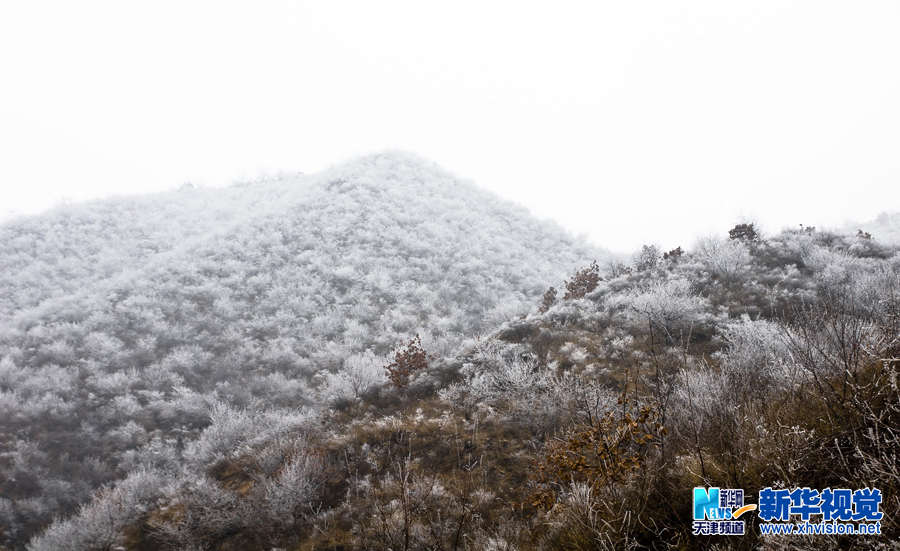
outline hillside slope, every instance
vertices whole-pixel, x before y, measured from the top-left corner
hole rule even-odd
[[[383,354],[418,333],[435,354],[449,353],[462,341],[530,308],[545,287],[575,266],[602,253],[574,240],[557,226],[535,220],[527,212],[452,176],[433,164],[406,154],[383,154],[363,158],[316,175],[222,191],[198,190],[91,206],[12,224],[3,231],[19,235],[4,252],[6,315],[0,325],[0,509],[7,538],[18,542],[55,515],[82,501],[93,488],[149,461],[175,463],[193,434],[209,424],[208,407],[317,407],[325,401],[350,397],[383,380]],[[72,257],[71,266],[54,264],[53,257]]]
[[[761,238],[754,231],[732,232],[740,238],[704,238],[691,250],[660,251],[646,246],[631,265],[614,265],[604,274],[596,264],[578,271],[565,282],[563,297],[549,291],[527,316],[517,316],[449,356],[432,355],[406,385],[385,384],[314,416],[212,407],[213,422],[173,465],[143,464],[119,484],[100,493],[77,515],[56,523],[30,544],[29,551],[124,549],[284,550],[515,549],[523,551],[641,549],[887,549],[897,540],[900,491],[897,458],[900,451],[900,250],[866,237],[802,229]],[[742,516],[743,536],[696,535],[692,525],[692,487],[741,487],[752,504],[762,488],[878,488],[882,536],[795,536],[785,543],[760,534],[758,513]],[[403,364],[410,356],[401,349],[394,360]]]
[[[284,200],[288,194],[295,195],[304,187],[303,177],[295,176],[267,182],[250,182],[219,189],[183,187],[176,191],[136,197],[123,197],[58,207],[43,215],[19,218],[0,226],[0,319],[37,305],[45,300],[82,290],[125,271],[138,268],[154,257],[171,251],[246,217],[247,213]]]

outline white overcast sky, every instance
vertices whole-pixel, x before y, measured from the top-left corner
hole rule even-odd
[[[799,223],[825,225],[868,219],[900,205],[900,1],[765,1],[449,2],[107,1],[4,0],[0,5],[0,215],[37,212],[63,201],[168,189],[187,181],[209,186],[282,171],[313,172],[360,154],[396,148],[414,151],[613,250],[628,251],[644,242],[688,246],[697,234],[726,231],[736,220],[755,219],[768,231]]]

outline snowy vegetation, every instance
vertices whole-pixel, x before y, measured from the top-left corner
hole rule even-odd
[[[879,487],[885,513],[900,508],[900,392],[900,250],[870,237],[800,229],[767,236],[746,225],[666,253],[646,245],[627,263],[609,260],[416,159],[379,155],[301,183],[303,200],[292,207],[286,199],[261,219],[236,221],[231,231],[203,238],[110,282],[85,283],[84,291],[15,311],[3,325],[0,385],[5,440],[0,521],[6,545],[31,549],[352,550],[779,548],[751,526],[743,538],[696,538],[690,532],[691,487],[741,487],[752,494],[764,486]],[[881,538],[822,537],[790,541],[800,549],[882,549],[900,537],[900,525],[887,513]],[[68,514],[30,537],[57,510]],[[367,223],[339,222],[356,216]]]
[[[873,220],[861,223],[847,225],[842,230],[846,232],[874,238],[881,242],[896,245],[900,245],[900,212],[883,212]]]
[[[431,354],[448,355],[462,342],[530,309],[548,282],[561,278],[585,259],[604,255],[579,243],[555,225],[537,221],[526,212],[448,174],[432,164],[404,153],[370,156],[319,174],[240,184],[224,189],[185,189],[147,197],[123,198],[60,209],[42,216],[15,221],[0,227],[0,525],[0,541],[20,541],[58,514],[71,511],[100,486],[141,468],[167,468],[185,461],[198,434],[210,425],[210,413],[224,407],[289,411],[357,399],[386,382],[383,360],[394,348],[418,333]]]

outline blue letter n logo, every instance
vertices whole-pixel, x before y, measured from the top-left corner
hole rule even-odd
[[[721,512],[719,509],[719,488],[712,487],[707,490],[696,486],[693,491],[693,520],[722,519]]]

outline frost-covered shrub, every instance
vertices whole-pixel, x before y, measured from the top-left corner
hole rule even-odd
[[[558,351],[560,355],[574,363],[582,363],[588,359],[589,355],[587,350],[573,342],[567,342],[560,347]]]
[[[169,485],[166,489],[169,505],[150,518],[148,523],[156,538],[168,544],[169,549],[208,549],[210,545],[223,535],[253,524],[254,517],[250,515],[252,511],[241,502],[240,496],[224,488],[208,476],[202,475],[192,480],[185,480]]]
[[[698,240],[694,247],[694,254],[705,266],[708,271],[726,280],[731,280],[738,276],[751,261],[751,255],[746,245],[738,240],[725,240],[714,237],[706,237]]]
[[[881,331],[888,333],[892,332],[896,334],[900,326],[900,255],[895,255],[895,263],[870,261],[874,265],[863,273],[856,273],[847,286],[845,292],[852,296],[860,314],[871,320],[880,320]]]
[[[862,262],[859,258],[852,255],[845,251],[836,250],[818,245],[811,245],[803,250],[801,258],[805,266],[823,275],[819,276],[829,280],[839,279],[846,276],[847,273],[857,270],[861,266]]]
[[[595,380],[568,372],[561,374],[554,373],[553,366],[542,365],[533,354],[524,347],[504,344],[491,340],[480,344],[460,370],[464,381],[446,387],[439,392],[440,397],[448,403],[470,409],[482,407],[501,411],[511,415],[522,423],[530,423],[539,428],[563,418],[582,416],[586,418],[595,418],[609,409],[616,401],[616,393]]]
[[[77,514],[67,520],[53,524],[42,534],[31,542],[28,547],[29,551],[57,551],[63,549],[75,551],[110,550],[123,543],[125,527],[134,522],[140,515],[156,505],[156,500],[161,497],[165,478],[163,474],[155,471],[142,469],[132,473],[126,478],[113,486],[100,490],[90,502],[82,506]]]
[[[784,337],[784,328],[778,323],[765,320],[753,320],[745,316],[738,320],[727,323],[719,330],[726,347],[714,356],[719,360],[718,368],[701,361],[698,365],[680,369],[673,394],[673,422],[683,431],[692,432],[694,439],[714,427],[728,435],[729,425],[738,414],[737,408],[753,403],[765,403],[774,393],[790,391],[806,379],[792,358],[790,348]]]
[[[324,466],[321,456],[311,451],[309,442],[304,436],[273,436],[260,446],[223,465],[219,471],[215,471],[217,478],[188,471],[165,487],[166,506],[153,513],[148,520],[148,525],[156,540],[173,549],[197,548],[205,549],[238,531],[268,540],[290,534],[297,530],[299,525],[316,512],[324,482]],[[241,481],[239,488],[229,481],[229,476]]]
[[[235,408],[218,401],[211,407],[209,415],[211,423],[198,438],[187,446],[183,455],[186,460],[197,466],[209,465],[219,460],[243,453],[248,453],[254,446],[292,430],[297,430],[307,426],[313,417],[313,413],[294,410],[250,410]]]
[[[315,511],[315,499],[323,483],[323,466],[320,458],[303,450],[295,453],[283,463],[278,473],[264,482],[262,491],[263,495],[262,505],[266,508],[269,520],[283,529],[292,527],[298,519]]]
[[[751,320],[747,315],[738,320],[727,324],[721,329],[721,337],[726,343],[726,348],[719,354],[722,370],[733,389],[754,394],[763,399],[771,389],[787,390],[799,382],[800,375],[791,357],[789,347],[784,338],[784,329],[778,323],[765,320]]]
[[[715,418],[725,409],[729,407],[725,399],[728,391],[728,383],[720,371],[716,370],[707,364],[702,363],[697,366],[682,369],[679,373],[679,382],[675,395],[676,402],[687,406],[689,410],[708,418]]]
[[[363,353],[352,355],[345,360],[342,368],[334,373],[326,372],[322,375],[324,379],[320,393],[324,400],[332,402],[343,402],[357,399],[388,381],[383,366],[385,361],[377,357],[369,350]]]
[[[20,381],[24,380],[27,376],[27,371],[23,369],[18,368],[12,358],[5,356],[0,359],[0,391],[9,391],[17,387]]]
[[[567,372],[552,378],[545,403],[551,404],[550,409],[563,418],[570,416],[575,419],[589,424],[605,415],[610,411],[618,406],[618,401],[621,396],[616,389],[603,384],[595,378]]]
[[[638,321],[649,322],[663,331],[669,340],[674,340],[676,336],[673,332],[678,325],[700,321],[701,316],[708,304],[707,300],[697,295],[689,281],[683,278],[652,280],[648,283],[610,300],[609,304],[625,306]]]
[[[552,375],[548,369],[538,364],[537,359],[523,347],[506,345],[493,340],[489,340],[480,344],[460,370],[463,381],[440,391],[441,398],[451,403],[460,403],[468,407],[476,407],[481,404],[502,404],[516,411],[527,411],[536,406],[542,396],[547,394],[552,385]]]
[[[611,259],[605,265],[605,274],[610,280],[629,275],[632,271],[632,267],[621,260]]]
[[[483,402],[507,401],[517,405],[529,402],[536,395],[546,390],[549,386],[551,377],[547,370],[539,366],[535,358],[521,347],[504,345],[498,342],[491,340],[480,344],[459,372],[465,378],[463,383],[455,385],[442,391],[442,397],[449,402],[466,401],[473,406]]]
[[[658,265],[661,259],[661,251],[656,245],[643,245],[640,251],[634,255],[633,263],[637,272],[655,269]]]
[[[703,362],[699,364],[681,369],[678,373],[668,409],[669,413],[667,423],[672,428],[673,436],[683,442],[686,449],[697,453],[702,464],[703,448],[719,441],[726,442],[732,434],[736,418],[742,413],[738,408],[740,403],[733,400],[727,375]]]

